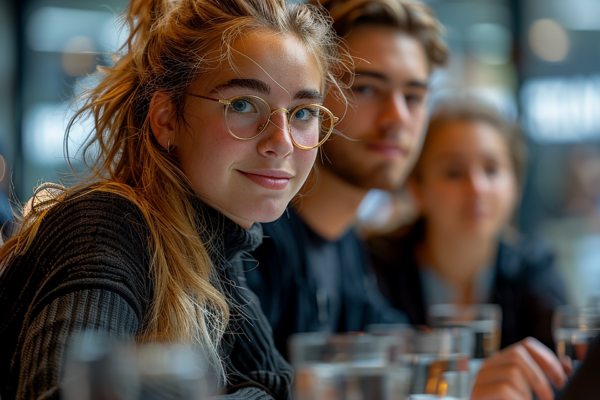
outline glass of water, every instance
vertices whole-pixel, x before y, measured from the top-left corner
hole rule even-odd
[[[473,343],[473,332],[467,327],[446,327],[418,333],[413,336],[411,361],[412,367],[412,376],[410,388],[410,395],[433,395],[441,397],[460,398],[468,398],[471,390],[471,376],[469,368],[469,361],[472,355]]]
[[[292,363],[296,370],[295,389],[295,398],[301,400],[315,399],[334,400],[405,400],[407,393],[402,392],[402,382],[408,382],[406,375],[411,371],[407,368],[403,369],[399,362],[393,361],[394,337],[380,337],[363,333],[336,335],[317,333],[295,334],[290,340],[290,351]]]
[[[581,362],[585,358],[590,344],[600,332],[600,309],[596,307],[561,306],[556,309],[553,318],[553,329],[556,346],[556,351],[559,356],[568,356],[573,360],[575,365]]]
[[[211,373],[202,355],[201,349],[185,346],[155,343],[140,345],[136,345],[133,340],[118,339],[98,332],[85,332],[73,341],[63,384],[64,400],[202,400],[209,396],[218,394],[216,375]]]
[[[430,326],[434,328],[460,326],[464,326],[470,328],[474,336],[474,340],[473,359],[479,359],[486,358],[496,353],[500,349],[501,335],[502,313],[500,306],[492,304],[459,305],[453,304],[437,304],[429,307],[428,311]]]

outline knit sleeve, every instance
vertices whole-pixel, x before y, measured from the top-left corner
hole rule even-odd
[[[20,261],[18,266],[32,271],[32,277],[21,284],[25,293],[36,292],[33,301],[17,302],[20,307],[25,306],[29,307],[27,319],[31,320],[48,304],[57,298],[69,293],[89,289],[103,289],[119,294],[135,310],[138,320],[142,320],[150,304],[152,294],[149,264],[148,229],[141,211],[132,203],[123,197],[114,194],[101,192],[93,192],[64,201],[56,206],[45,216],[30,248]]]
[[[38,315],[33,319],[26,332],[20,356],[20,368],[16,399],[60,399],[60,382],[65,378],[64,374],[67,361],[67,350],[72,338],[81,332],[88,330],[101,331],[111,335],[134,335],[138,328],[139,322],[133,309],[122,297],[110,291],[95,289],[70,293],[56,299],[42,309]]]
[[[141,327],[150,306],[153,294],[149,258],[147,226],[139,208],[123,197],[111,193],[93,192],[67,199],[54,206],[44,217],[28,250],[14,259],[6,268],[0,277],[0,337],[5,345],[0,348],[0,364],[3,375],[0,379],[3,387],[2,398],[31,398],[52,396],[52,390],[64,368],[64,348],[69,338],[80,329],[95,329],[134,332]]]

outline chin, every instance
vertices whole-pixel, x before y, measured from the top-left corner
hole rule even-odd
[[[492,237],[494,234],[494,230],[488,224],[484,223],[472,222],[466,226],[464,230],[465,233],[474,238],[483,238]]]
[[[377,175],[371,175],[371,178],[367,180],[364,186],[368,190],[375,189],[393,192],[399,189],[403,185],[405,181],[404,177],[401,178],[389,176],[388,174],[381,174]]]
[[[269,201],[267,202],[261,202],[259,206],[246,208],[242,213],[242,218],[246,219],[250,221],[264,223],[272,222],[276,220],[283,215],[287,206],[289,202],[281,201]]]

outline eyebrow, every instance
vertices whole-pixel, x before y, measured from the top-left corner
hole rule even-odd
[[[255,90],[264,94],[270,94],[271,89],[269,85],[257,79],[233,79],[229,81],[214,88],[212,91],[222,90],[225,89],[237,87],[238,88],[244,88],[248,89]]]
[[[317,90],[313,89],[303,89],[301,90],[300,90],[295,94],[294,99],[304,99],[317,100],[318,102],[322,102],[324,98],[322,94],[320,94]]]
[[[237,78],[229,81],[214,88],[212,91],[215,91],[232,88],[244,88],[258,91],[266,95],[270,94],[271,89],[269,85],[262,81],[257,79],[241,79]],[[310,99],[322,102],[324,98],[316,89],[301,89],[294,95],[294,99]]]
[[[369,77],[383,81],[386,83],[390,83],[391,81],[388,76],[382,73],[374,71],[366,71],[356,70],[354,75],[363,77],[364,76]],[[408,82],[405,86],[418,88],[425,89],[425,90],[429,89],[429,85],[428,81],[420,80],[416,79]]]

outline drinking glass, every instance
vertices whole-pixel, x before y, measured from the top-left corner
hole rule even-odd
[[[295,398],[301,400],[315,399],[332,400],[404,400],[407,393],[402,392],[403,382],[408,382],[407,374],[411,371],[407,368],[403,369],[399,362],[392,362],[393,337],[379,337],[365,333],[335,335],[320,333],[295,334],[290,340],[290,351],[292,363],[296,370],[295,391]]]
[[[469,368],[469,361],[472,355],[473,343],[473,333],[468,327],[446,327],[418,333],[413,336],[411,361],[412,367],[412,378],[410,388],[410,395],[435,395],[441,397],[448,396],[452,398],[468,398],[471,390],[471,376]]]
[[[459,305],[451,304],[437,304],[429,307],[428,311],[430,326],[436,328],[458,326],[464,326],[470,328],[474,335],[474,340],[473,359],[479,359],[486,358],[496,353],[500,347],[501,333],[502,311],[499,305],[492,304]]]
[[[600,310],[596,307],[561,306],[555,310],[553,318],[553,330],[557,354],[561,356],[565,355],[570,357],[576,365],[582,361],[586,356],[589,345],[600,332]]]
[[[154,344],[137,345],[131,340],[120,339],[96,332],[85,332],[73,341],[63,384],[64,400],[201,400],[209,396],[218,394],[215,375],[210,372],[199,349],[176,345]]]

